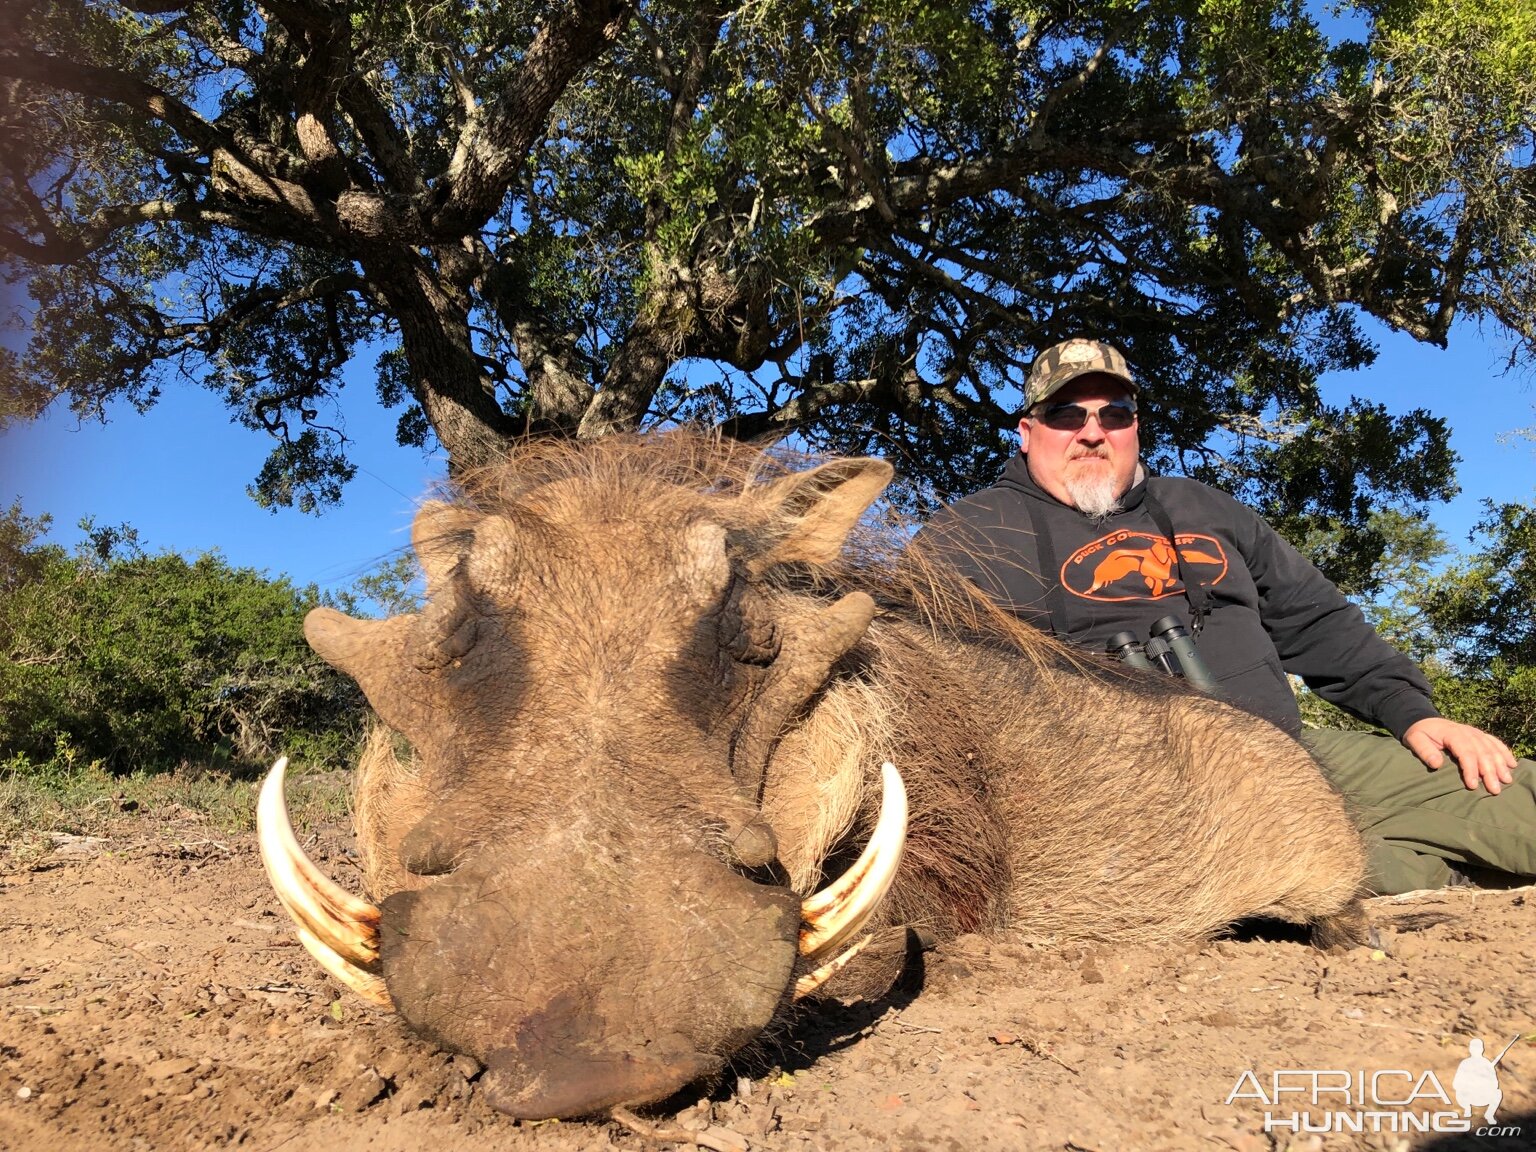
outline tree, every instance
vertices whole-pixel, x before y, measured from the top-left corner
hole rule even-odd
[[[19,500],[15,500],[5,512],[0,512],[0,591],[8,595],[23,584],[36,579],[45,565],[50,554],[39,542],[47,533],[52,523],[51,516],[28,517],[25,513]]]
[[[388,616],[421,611],[425,601],[425,579],[414,551],[402,551],[383,558],[368,572],[357,578],[349,589],[342,590],[334,594],[334,606],[352,616]]]
[[[1536,623],[1531,610],[1536,601],[1536,504],[1485,502],[1485,516],[1475,529],[1484,547],[1464,557],[1429,582],[1417,597],[1431,638],[1441,653],[1445,673],[1435,677],[1436,702],[1449,714],[1494,732],[1521,755],[1536,756]]]
[[[1418,663],[1430,680],[1434,702],[1445,716],[1493,732],[1521,756],[1536,756],[1536,627],[1529,608],[1536,599],[1536,505],[1485,501],[1485,514],[1471,537],[1480,547],[1455,555],[1439,531],[1422,519],[1383,509],[1372,515],[1372,532],[1388,543],[1382,555],[1362,582],[1344,590],[1363,600],[1364,611],[1379,634]],[[1369,727],[1305,691],[1299,696],[1305,721],[1320,727]],[[1325,564],[1341,533],[1317,533],[1301,544],[1304,550]]]
[[[1361,534],[1337,527],[1314,529],[1294,542],[1317,566],[1341,574],[1337,584],[1345,595],[1360,604],[1370,624],[1381,637],[1417,662],[1434,682],[1444,669],[1438,657],[1441,648],[1423,611],[1422,598],[1451,550],[1442,533],[1421,515],[1409,515],[1395,509],[1379,509],[1370,515],[1368,537],[1381,542],[1380,552],[1370,559],[1353,550]],[[1295,681],[1303,722],[1312,727],[1370,730],[1373,726],[1329,703]],[[1467,719],[1448,711],[1453,719]]]
[[[1144,425],[1155,461],[1244,492],[1299,533],[1329,517],[1362,532],[1373,503],[1435,499],[1454,490],[1444,423],[1423,410],[1395,418],[1365,400],[1331,410],[1316,395],[1317,373],[1370,362],[1357,312],[1441,345],[1459,315],[1507,328],[1521,357],[1536,349],[1535,33],[1530,0],[1364,0],[1330,39],[1298,0],[1081,0],[963,5],[847,0],[620,0],[559,4],[330,0],[3,0],[4,183],[0,248],[30,294],[34,335],[24,360],[4,354],[0,417],[25,418],[60,397],[88,416],[119,396],[144,409],[178,376],[221,390],[238,419],[278,441],[254,488],[260,500],[313,508],[337,499],[351,470],[339,395],[348,361],[376,349],[380,400],[401,409],[401,442],[440,441],[457,471],[484,464],[523,433],[594,435],[678,419],[706,419],[741,437],[796,435],[811,446],[888,455],[926,497],[950,495],[991,474],[1005,453],[1030,350],[1081,332],[1117,340],[1151,382]]]

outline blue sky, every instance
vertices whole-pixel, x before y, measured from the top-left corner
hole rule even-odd
[[[266,437],[234,423],[218,395],[191,386],[170,390],[142,417],[125,404],[112,409],[107,423],[81,423],[65,408],[56,405],[35,423],[13,426],[0,435],[0,507],[19,496],[27,515],[52,514],[52,539],[70,546],[83,539],[76,522],[89,515],[99,524],[131,523],[148,551],[173,550],[189,556],[217,549],[231,562],[289,576],[296,583],[343,589],[385,557],[408,544],[411,515],[418,501],[445,472],[442,460],[394,444],[395,416],[379,407],[371,388],[361,381],[344,390],[345,412],[357,474],[346,489],[343,503],[318,515],[260,508],[246,493],[272,445]]]
[[[89,514],[100,524],[131,523],[151,552],[169,548],[189,556],[216,549],[233,563],[288,575],[297,583],[343,589],[391,552],[406,545],[413,506],[443,474],[443,461],[393,443],[394,416],[380,409],[366,380],[349,386],[345,412],[359,470],[341,505],[315,517],[287,509],[270,512],[259,508],[244,492],[270,448],[264,437],[233,423],[216,395],[189,387],[168,392],[145,417],[122,405],[106,424],[81,424],[64,408],[0,434],[0,507],[19,496],[28,515],[52,514],[54,539],[71,547],[82,538],[75,522]],[[1397,334],[1382,335],[1378,362],[1366,372],[1334,375],[1323,382],[1328,399],[1341,402],[1351,393],[1384,403],[1395,413],[1423,406],[1450,421],[1453,447],[1462,457],[1459,499],[1432,509],[1432,517],[1455,546],[1464,546],[1484,496],[1499,501],[1530,501],[1536,493],[1536,445],[1508,433],[1536,423],[1536,377],[1529,368],[1502,377],[1502,347],[1464,325],[1444,352]]]

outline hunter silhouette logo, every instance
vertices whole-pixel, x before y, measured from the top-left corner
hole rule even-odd
[[[1227,572],[1228,562],[1222,543],[1210,536],[1177,532],[1172,543],[1163,535],[1119,529],[1078,549],[1061,567],[1061,584],[1076,596],[1098,601],[1155,600],[1184,593],[1184,584],[1175,574],[1179,571],[1197,575],[1204,586],[1218,584]]]
[[[1453,1078],[1453,1090],[1456,1102],[1469,1117],[1475,1109],[1483,1109],[1484,1124],[1491,1125],[1496,1124],[1496,1110],[1503,1098],[1499,1085],[1497,1067],[1509,1050],[1520,1038],[1518,1033],[1505,1047],[1494,1060],[1490,1061],[1485,1057],[1483,1041],[1477,1037],[1469,1042],[1469,1056],[1462,1060]]]

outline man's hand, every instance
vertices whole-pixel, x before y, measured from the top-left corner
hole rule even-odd
[[[1416,722],[1405,732],[1402,743],[1431,769],[1439,769],[1445,762],[1445,754],[1449,753],[1459,767],[1466,789],[1475,790],[1481,782],[1490,794],[1498,794],[1503,786],[1513,781],[1512,771],[1518,761],[1510,749],[1499,739],[1475,727],[1439,717],[1431,717]]]

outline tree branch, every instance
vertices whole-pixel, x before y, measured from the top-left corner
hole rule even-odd
[[[13,49],[0,53],[0,75],[32,81],[43,86],[111,100],[144,112],[168,124],[185,138],[200,145],[205,151],[233,150],[233,143],[227,135],[188,106],[157,87],[121,72],[79,63],[65,58],[38,52]]]
[[[408,137],[401,131],[366,80],[356,75],[348,75],[341,83],[338,95],[340,105],[389,184],[397,191],[418,200],[426,197],[427,185],[413,155]]]
[[[82,259],[109,243],[116,232],[143,224],[171,221],[207,225],[244,226],[244,219],[232,213],[206,209],[197,205],[160,199],[134,204],[110,205],[98,210],[89,220],[73,227],[68,234],[61,232],[51,220],[38,229],[46,234],[43,242],[33,242],[11,229],[0,229],[0,247],[40,264],[63,265]],[[17,180],[18,187],[25,188],[25,184]]]
[[[576,74],[603,53],[616,37],[631,7],[631,0],[574,0],[535,36],[515,74],[483,114],[466,122],[447,171],[436,190],[437,205],[430,218],[429,231],[438,238],[458,237],[479,228],[500,206],[507,187],[526,161],[526,155],[543,130],[550,110]]]

